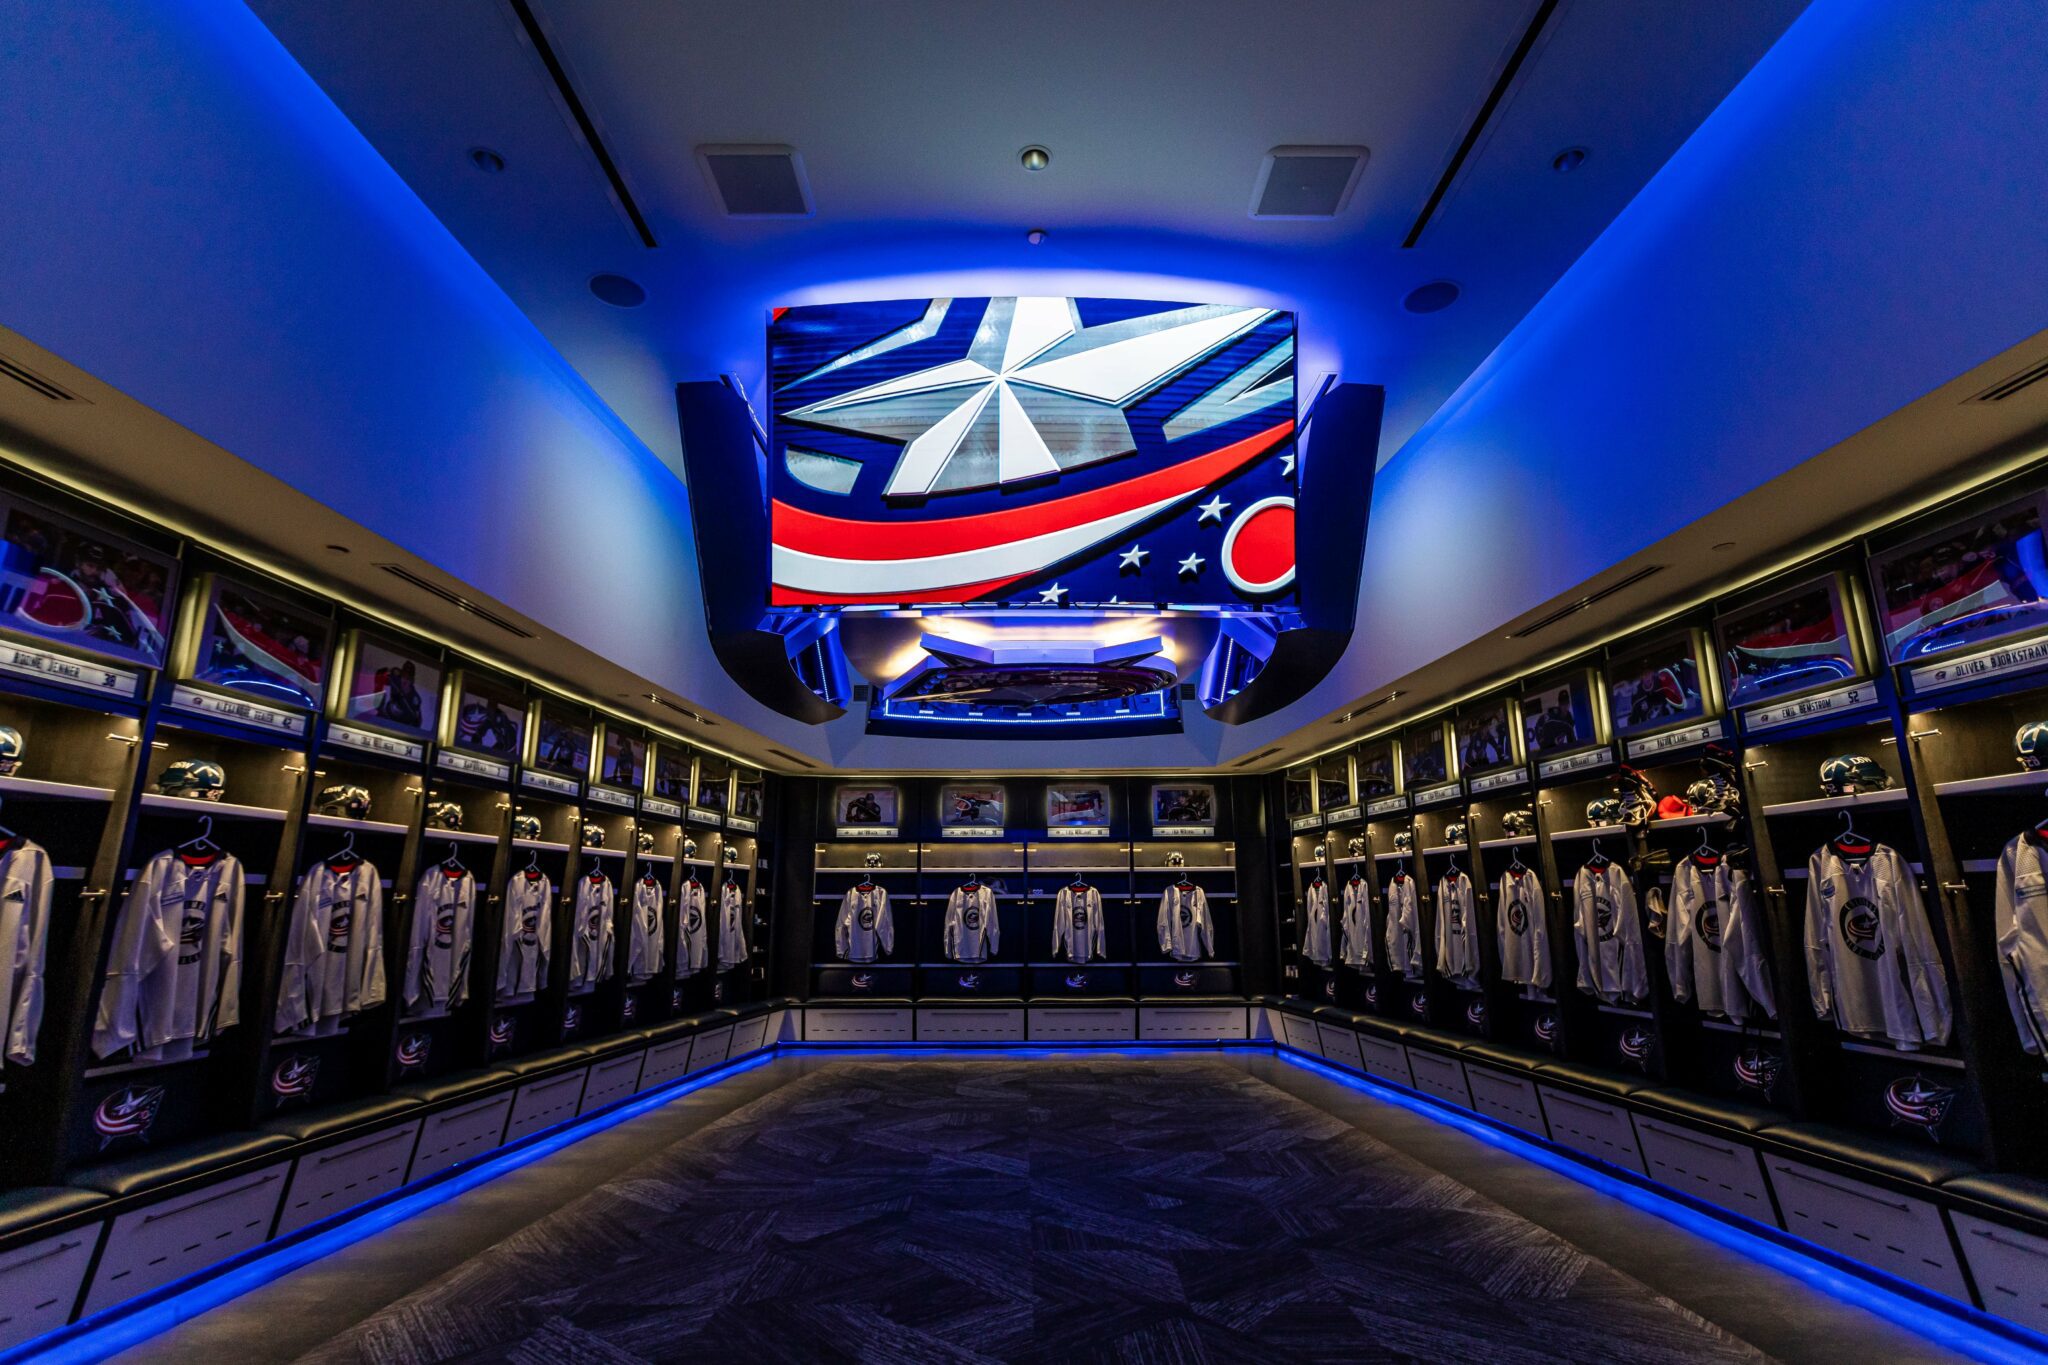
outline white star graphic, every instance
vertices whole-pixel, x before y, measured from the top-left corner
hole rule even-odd
[[[1296,454],[1290,453],[1282,457],[1282,476],[1292,476],[1296,470]]]
[[[1210,501],[1199,506],[1198,526],[1213,521],[1220,524],[1223,512],[1232,505],[1222,499],[1219,495],[1214,495]]]
[[[1149,557],[1150,552],[1135,545],[1131,548],[1121,553],[1119,561],[1119,570],[1126,569],[1142,570],[1145,559]]]
[[[1056,583],[1040,591],[1039,595],[1042,603],[1053,605],[1058,605],[1063,597],[1067,596],[1068,590]]]
[[[887,496],[917,496],[982,488],[1048,476],[1129,453],[1136,448],[1122,406],[1157,387],[1160,382],[1269,318],[1269,310],[1218,305],[1184,308],[1083,328],[1071,300],[1049,296],[990,299],[965,356],[813,403],[785,414],[791,419],[906,443],[883,493]],[[940,325],[929,313],[905,331],[908,345],[935,335]]]
[[[1205,561],[1202,557],[1195,553],[1191,554],[1179,562],[1179,573],[1185,577],[1198,575]]]

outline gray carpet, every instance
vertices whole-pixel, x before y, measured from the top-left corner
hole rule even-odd
[[[1220,1362],[1426,1360],[1661,1362],[1763,1360],[1754,1349],[1550,1234],[1317,1109],[1217,1060],[1194,1058],[846,1062],[786,1085],[508,1239],[303,1358],[311,1362],[1018,1361]]]

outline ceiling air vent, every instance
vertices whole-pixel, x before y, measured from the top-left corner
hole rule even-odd
[[[1514,639],[1528,638],[1605,599],[1662,571],[1664,566],[1652,565],[1640,570],[1598,591],[1577,600],[1542,618],[1510,633],[1507,638]]]
[[[690,708],[655,693],[642,694],[645,700],[677,713],[694,722],[707,726],[713,726],[717,723]]]
[[[1289,220],[1334,218],[1348,205],[1370,153],[1364,146],[1281,146],[1274,148],[1263,158],[1252,196],[1250,215],[1255,218]]]
[[[1280,746],[1273,746],[1256,753],[1235,761],[1234,766],[1244,766],[1280,753]]]
[[[817,765],[811,760],[794,755],[780,749],[771,747],[767,752],[774,756],[807,769],[814,769]]]
[[[1975,403],[1998,403],[2013,396],[2048,377],[2048,356],[2032,365],[2004,379],[1966,400]]]
[[[1330,723],[1340,725],[1349,723],[1399,698],[1403,693],[1394,689],[1382,698],[1353,709],[1333,718]]]
[[[737,219],[810,217],[814,209],[802,160],[792,147],[780,145],[722,145],[698,147],[698,159],[727,216]]]
[[[0,356],[0,376],[13,380],[46,400],[63,403],[80,401],[77,396],[31,370],[4,356]]]
[[[463,597],[424,578],[401,565],[381,562],[377,567],[399,579],[452,605],[467,614],[520,638],[527,639],[537,638],[534,633],[514,624],[500,616],[471,602]]]

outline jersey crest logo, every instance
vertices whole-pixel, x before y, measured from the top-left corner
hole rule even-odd
[[[400,1036],[396,1050],[396,1059],[401,1071],[411,1071],[424,1067],[430,1051],[431,1039],[429,1035],[417,1032]]]
[[[1886,951],[1882,938],[1880,917],[1876,906],[1867,898],[1855,897],[1844,902],[1839,913],[1840,926],[1845,944],[1851,951],[1864,958],[1874,960],[1882,957]]]
[[[1696,912],[1695,923],[1701,938],[1711,950],[1718,952],[1722,947],[1720,910],[1718,903],[1713,900],[1705,900]]]
[[[981,924],[981,916],[979,911],[975,909],[968,909],[963,916],[963,922],[968,929],[977,930]]]
[[[315,1054],[294,1053],[281,1060],[273,1071],[270,1084],[273,1091],[282,1101],[306,1097],[312,1090],[320,1070],[321,1058]]]
[[[1886,1088],[1884,1098],[1886,1108],[1894,1124],[1925,1129],[1934,1140],[1939,1141],[1938,1129],[1948,1116],[1957,1097],[1957,1091],[1951,1087],[1939,1084],[1922,1075],[1915,1074],[1893,1080]]]
[[[864,907],[858,913],[857,920],[859,927],[864,931],[872,931],[876,923],[876,913],[871,907]]]
[[[454,940],[456,913],[454,906],[448,906],[437,910],[434,925],[434,943],[437,948],[451,948]]]
[[[703,918],[699,911],[692,909],[685,918],[685,926],[688,931],[693,933],[701,929],[703,924]]]
[[[187,901],[180,929],[181,950],[179,960],[181,965],[192,965],[200,961],[208,920],[205,900]]]
[[[1739,1052],[1733,1062],[1733,1072],[1738,1085],[1757,1091],[1769,1097],[1782,1072],[1783,1060],[1776,1054],[1761,1048],[1751,1047]]]
[[[167,1092],[164,1085],[131,1085],[108,1095],[94,1109],[92,1122],[103,1150],[115,1141],[131,1137],[144,1142],[157,1117]]]
[[[1513,934],[1520,936],[1526,931],[1528,923],[1527,911],[1522,901],[1518,898],[1510,901],[1507,916],[1507,924]]]
[[[1077,930],[1086,929],[1088,922],[1087,910],[1076,908],[1072,913],[1072,926]]]
[[[1610,940],[1614,938],[1618,927],[1616,919],[1614,902],[1606,896],[1596,896],[1593,905],[1597,939]]]
[[[1192,924],[1192,911],[1186,907],[1182,907],[1179,912],[1179,923],[1183,926],[1188,926]]]

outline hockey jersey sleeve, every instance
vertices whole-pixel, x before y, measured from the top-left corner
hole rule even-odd
[[[2048,900],[2048,882],[2044,882],[2040,860],[2022,834],[2007,845],[1998,863],[1995,896],[1995,917],[1998,956],[2007,999],[2025,1051],[2037,1056],[2048,1052],[2048,949],[2048,927],[2043,920],[2044,900]]]
[[[361,1010],[367,1010],[383,1004],[387,997],[387,977],[383,945],[384,903],[383,886],[375,868],[368,869],[368,883],[365,900],[365,922],[356,928],[363,936],[363,980],[356,1007]]]
[[[37,851],[24,891],[22,932],[17,947],[19,958],[14,979],[14,998],[7,1005],[6,1057],[21,1066],[34,1064],[44,997],[43,982],[47,953],[47,937],[53,876],[48,855]]]
[[[878,941],[884,955],[893,955],[894,942],[893,927],[893,913],[887,890],[878,888],[875,893],[877,908],[876,930]]]
[[[1642,917],[1634,890],[1633,879],[1625,875],[1618,878],[1615,897],[1624,947],[1622,966],[1622,984],[1625,995],[1630,999],[1643,1000],[1649,996],[1649,981],[1643,941]]]
[[[942,935],[942,946],[945,958],[950,961],[958,960],[963,919],[964,891],[957,888],[949,895]]]
[[[1106,930],[1104,919],[1102,899],[1098,890],[1091,886],[1086,894],[1086,907],[1089,918],[1089,926],[1086,941],[1091,958],[1097,956],[1106,956]]]
[[[431,869],[419,879],[415,889],[414,908],[401,987],[401,1002],[409,1012],[419,1007],[423,987],[426,952],[432,933],[432,909],[428,878],[435,869]]]
[[[1822,854],[1817,852],[1808,861],[1807,896],[1804,920],[1804,942],[1810,999],[1816,1017],[1824,1019],[1831,1017],[1833,1008],[1833,990],[1826,924],[1827,913],[1822,892],[1826,871]]]
[[[1161,951],[1170,952],[1172,948],[1171,927],[1173,912],[1173,890],[1170,886],[1160,897],[1157,916],[1157,935]]]
[[[316,960],[314,955],[322,948],[317,920],[318,885],[315,873],[309,872],[300,877],[290,916],[284,964],[274,1022],[275,1033],[282,1034],[293,1032],[309,1023],[311,1013],[306,985],[307,972]]]
[[[1193,892],[1194,922],[1193,928],[1199,939],[1202,957],[1213,957],[1215,949],[1213,924],[1209,910],[1206,892],[1198,886]]]
[[[1917,1038],[1898,1040],[1943,1045],[1951,1039],[1952,1013],[1943,958],[1934,940],[1921,893],[1908,865],[1893,851],[1892,859],[1899,909],[1898,938],[1906,950],[1904,963],[1918,1032]]]
[[[1682,861],[1674,878],[1666,915],[1664,955],[1673,998],[1681,1004],[1693,997],[1693,964],[1692,937],[1696,929],[1695,917],[1700,897],[1698,877],[1687,861]]]
[[[850,888],[843,897],[839,913],[835,922],[835,954],[841,961],[847,960],[849,955],[859,893],[857,889]]]
[[[238,862],[224,869],[222,876],[226,885],[225,904],[225,924],[221,926],[221,961],[219,982],[213,1008],[211,1034],[238,1025],[241,990],[244,922],[245,878]]]
[[[1068,948],[1072,927],[1074,893],[1070,887],[1063,887],[1056,897],[1053,933],[1053,954],[1055,958],[1069,955]]]
[[[166,922],[162,913],[161,883],[163,862],[153,858],[137,876],[119,914],[97,1012],[92,1042],[95,1054],[102,1059],[136,1043],[140,1035],[140,1010],[146,982],[176,945],[178,927]]]
[[[1729,902],[1723,922],[1723,953],[1734,965],[1737,977],[1748,994],[1770,1019],[1777,1020],[1777,1008],[1769,964],[1757,931],[1758,915],[1751,879],[1739,871],[1731,880]]]

